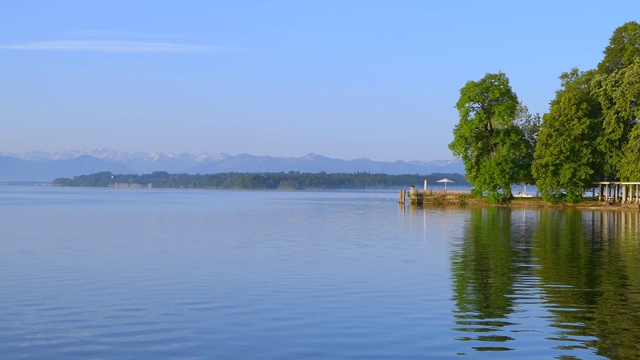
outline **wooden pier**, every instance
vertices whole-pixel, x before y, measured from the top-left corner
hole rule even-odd
[[[458,205],[462,203],[465,195],[470,195],[472,191],[468,190],[417,190],[414,186],[410,186],[408,194],[406,190],[400,190],[398,200],[399,204],[405,204],[405,199],[409,199],[410,204],[418,205],[427,204],[454,204]]]
[[[576,206],[602,207],[640,209],[640,182],[612,182],[597,182],[592,189],[593,198],[597,198],[599,205],[595,202],[586,201]],[[409,190],[399,190],[398,203],[404,205],[406,201],[413,205],[431,204],[452,205],[460,205],[478,203],[484,203],[468,196],[472,192],[469,190],[421,190],[415,189],[415,186],[410,186]],[[509,204],[513,205],[540,206],[553,206],[553,204],[545,202],[539,199],[536,202],[528,200],[525,202],[519,199],[512,199]],[[584,197],[589,197],[585,193]]]

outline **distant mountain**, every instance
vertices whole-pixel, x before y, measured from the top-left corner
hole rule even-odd
[[[72,177],[77,175],[88,174],[104,171],[110,171],[117,174],[126,174],[135,172],[131,168],[123,164],[95,158],[88,155],[83,155],[72,159],[61,160],[29,161],[11,157],[0,156],[0,181],[51,181],[59,177]]]
[[[293,171],[317,173],[323,171],[329,173],[350,173],[359,172],[382,173],[393,175],[404,174],[458,173],[464,175],[464,164],[459,160],[424,162],[406,162],[399,160],[395,162],[378,162],[365,158],[349,160],[334,159],[314,154],[310,154],[299,158],[284,158],[265,156],[255,156],[247,154],[243,154],[214,161],[205,162],[188,170],[187,173],[194,174],[218,173],[223,172],[284,172]]]
[[[419,161],[405,162],[400,160],[393,162],[379,162],[364,158],[350,160],[334,159],[312,153],[298,158],[277,157],[242,154],[233,156],[225,153],[213,154],[174,154],[134,152],[122,152],[106,149],[62,152],[55,153],[35,152],[20,154],[0,153],[0,181],[34,180],[41,181],[50,181],[58,177],[70,178],[77,175],[85,175],[103,171],[110,171],[115,174],[147,174],[157,171],[166,171],[170,173],[206,174],[229,172],[287,172],[292,171],[316,173],[320,172],[335,173],[354,173],[359,172],[382,173],[391,175],[406,174],[456,173],[464,175],[464,164],[458,159],[425,162]]]
[[[220,160],[230,156],[230,155],[222,153],[218,154],[207,154],[205,153],[196,155],[187,153],[179,154],[167,154],[156,152],[147,153],[145,152],[125,152],[108,149],[91,149],[82,151],[74,150],[51,153],[38,151],[19,154],[11,153],[0,153],[0,156],[14,157],[22,160],[43,162],[49,160],[70,160],[85,155],[95,158],[125,165],[132,169],[134,173],[150,173],[154,171],[166,171],[172,173],[182,173],[204,162]]]

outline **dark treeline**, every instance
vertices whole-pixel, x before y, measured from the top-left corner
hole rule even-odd
[[[240,189],[374,189],[405,188],[411,185],[421,188],[425,178],[428,182],[430,187],[436,186],[436,181],[446,177],[454,181],[456,185],[469,185],[462,174],[444,174],[436,173],[428,175],[398,175],[376,174],[363,172],[353,173],[303,173],[291,171],[287,173],[221,173],[204,175],[172,174],[165,172],[154,172],[150,174],[139,175],[135,174],[123,175],[116,175],[109,172],[101,172],[96,174],[76,176],[72,179],[66,178],[57,178],[52,185],[63,186],[96,187],[121,186],[132,186],[164,188],[195,188]]]

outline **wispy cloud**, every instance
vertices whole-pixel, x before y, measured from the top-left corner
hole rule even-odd
[[[170,34],[144,33],[131,31],[113,30],[88,29],[86,30],[78,30],[61,33],[66,37],[75,38],[101,39],[134,39],[165,38],[163,39],[172,38],[178,38],[178,36]]]
[[[41,51],[56,51],[89,52],[124,53],[172,53],[207,52],[236,52],[241,50],[232,48],[199,44],[191,44],[164,42],[147,42],[125,41],[99,40],[55,40],[53,41],[45,41],[31,42],[9,45],[0,45],[0,50]]]

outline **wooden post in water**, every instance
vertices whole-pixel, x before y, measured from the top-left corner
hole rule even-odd
[[[417,202],[417,192],[414,185],[410,185],[409,189],[409,193],[410,203],[412,204],[416,204]]]
[[[405,204],[406,192],[406,190],[400,190],[399,193],[398,202],[403,205]]]

